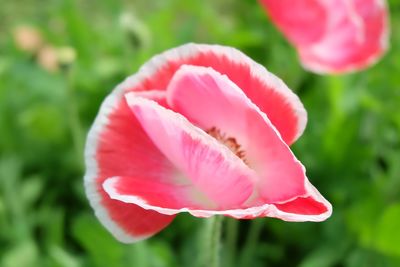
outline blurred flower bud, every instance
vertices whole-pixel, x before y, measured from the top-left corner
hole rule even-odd
[[[119,22],[124,31],[126,32],[129,39],[134,47],[147,47],[150,45],[151,41],[151,37],[150,32],[146,25],[135,16],[134,15],[130,13],[125,12],[121,14],[119,18]]]
[[[35,28],[31,26],[25,25],[24,26],[20,25],[22,26],[17,26],[13,31],[13,35],[14,41],[16,45],[20,50],[28,52],[33,53],[37,52],[42,45],[43,43],[42,36],[40,32]]]
[[[57,52],[55,48],[49,45],[47,45],[40,49],[37,56],[37,61],[39,65],[45,69],[50,72],[54,72],[58,70],[58,61]]]
[[[66,47],[61,47],[59,48],[57,53],[58,55],[58,59],[59,63],[62,68],[70,66],[76,59],[76,52],[74,48],[73,47],[65,46]]]

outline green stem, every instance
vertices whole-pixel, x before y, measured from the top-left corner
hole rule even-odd
[[[237,251],[237,243],[238,231],[239,221],[236,219],[230,219],[228,220],[227,221],[227,230],[226,243],[228,255],[227,264],[227,266],[231,267],[235,266],[235,258]]]
[[[68,121],[73,141],[74,148],[80,165],[81,167],[83,164],[83,148],[84,144],[83,139],[83,131],[81,125],[77,104],[74,89],[72,73],[70,67],[67,68],[69,69],[65,69],[64,72],[66,79],[67,84],[66,85],[67,103]]]
[[[343,99],[344,91],[345,87],[343,77],[337,76],[329,76],[327,77],[329,89],[328,90],[328,99],[330,104],[331,112],[333,117],[341,116],[343,112]]]
[[[220,253],[222,228],[223,216],[214,216],[207,220],[207,224],[205,229],[206,233],[205,238],[206,236],[205,251],[207,252],[206,255],[205,262],[203,262],[203,266],[210,267],[220,267]]]
[[[326,122],[325,130],[326,134],[323,142],[324,148],[328,153],[333,161],[339,161],[344,151],[340,150],[337,145],[337,140],[338,136],[342,136],[341,133],[343,126],[345,122],[345,107],[343,102],[345,98],[345,89],[346,85],[343,77],[335,76],[328,76],[327,79],[328,90],[329,112]]]
[[[251,224],[247,238],[245,242],[241,259],[240,264],[240,266],[251,266],[251,260],[254,256],[253,254],[255,250],[260,235],[263,227],[264,225],[264,220],[260,219],[254,219],[251,223]]]

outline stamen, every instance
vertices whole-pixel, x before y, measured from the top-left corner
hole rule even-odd
[[[237,142],[235,138],[231,137],[227,137],[226,134],[221,132],[218,128],[214,127],[213,127],[206,131],[208,134],[216,139],[221,143],[227,147],[236,155],[241,159],[243,160],[243,162],[247,164],[247,161],[245,157],[245,152]]]

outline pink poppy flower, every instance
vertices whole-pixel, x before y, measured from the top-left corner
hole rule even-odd
[[[374,64],[388,48],[388,13],[385,0],[278,0],[260,0],[272,20],[288,39],[297,49],[301,62],[305,68],[317,73],[341,73],[359,70]]]
[[[277,77],[236,49],[224,46],[187,44],[155,56],[134,75],[128,78],[106,98],[88,135],[85,153],[87,170],[85,176],[86,193],[98,218],[111,233],[122,242],[134,242],[151,236],[167,226],[174,218],[177,213],[186,212],[198,217],[208,217],[219,214],[236,218],[274,217],[289,221],[323,221],[331,215],[331,206],[310,183],[305,175],[305,169],[288,147],[303,133],[308,115],[298,97]]]

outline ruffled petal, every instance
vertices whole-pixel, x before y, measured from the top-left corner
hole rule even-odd
[[[258,64],[241,52],[233,48],[217,45],[193,44],[186,44],[181,46],[167,51],[154,57],[141,67],[139,71],[134,75],[128,78],[121,86],[126,92],[131,91],[142,91],[158,89],[162,90],[166,88],[175,72],[184,64],[199,66],[210,67],[223,74],[228,76],[247,95],[269,118],[281,135],[283,140],[289,145],[296,141],[303,132],[307,121],[307,114],[299,98],[277,77],[265,69],[262,65]]]
[[[164,108],[153,101],[138,97],[133,93],[128,93],[126,97],[128,104],[149,137],[155,145],[173,164],[178,170],[175,175],[176,179],[169,182],[178,186],[183,185],[195,188],[195,191],[201,193],[200,198],[197,193],[191,195],[191,200],[197,200],[197,204],[205,208],[222,209],[239,207],[253,193],[253,184],[255,173],[247,166],[226,147],[220,144],[214,139],[198,128],[194,126],[181,115],[170,110]],[[182,201],[181,206],[185,207],[186,203]]]
[[[252,219],[260,217],[272,217],[281,219],[287,221],[295,221],[299,222],[306,221],[322,221],[330,217],[332,210],[331,204],[327,201],[307,182],[307,186],[308,192],[307,196],[300,197],[283,204],[267,204],[245,208],[220,210],[210,209],[202,209],[192,203],[190,199],[181,198],[186,190],[183,186],[180,190],[175,185],[165,184],[155,184],[142,179],[132,179],[132,177],[113,177],[106,180],[103,186],[105,190],[112,199],[116,199],[125,203],[131,203],[139,206],[144,209],[157,212],[161,214],[172,215],[183,212],[188,212],[194,216],[199,217],[210,217],[216,215],[222,215],[232,217],[238,219]],[[182,205],[183,201],[187,204]]]
[[[100,222],[119,240],[127,243],[137,241],[151,236],[165,227],[173,220],[174,216],[168,216],[152,211],[145,210],[137,205],[127,204],[110,198],[104,190],[102,185],[106,178],[120,175],[145,177],[150,181],[158,180],[162,181],[169,178],[175,171],[174,167],[154,145],[148,137],[137,120],[128,107],[120,89],[116,89],[105,101],[88,135],[85,151],[86,172],[85,177],[85,188],[87,196]],[[146,92],[145,96],[165,103],[165,97],[158,92]]]
[[[316,221],[316,222],[325,220],[331,216],[332,212],[332,207],[330,203],[306,180],[307,196],[299,197],[285,203],[279,204],[274,204],[274,208],[267,211],[265,215],[271,217],[275,217],[283,220],[290,221]]]
[[[163,208],[178,209],[184,208],[191,209],[203,209],[215,207],[217,206],[212,202],[192,184],[184,183],[177,183],[177,181],[155,181],[147,180],[146,177],[112,177],[108,179],[103,183],[103,187],[110,197],[126,203],[138,203],[142,202],[146,204]]]
[[[172,80],[167,90],[167,102],[170,107],[183,115],[196,125],[205,130],[217,128],[225,138],[233,138],[230,142],[236,142],[244,161],[258,174],[257,188],[260,199],[265,203],[272,203],[286,201],[306,194],[304,168],[289,149],[265,114],[260,111],[233,82],[223,75],[210,68],[191,66],[184,65],[178,70]]]

